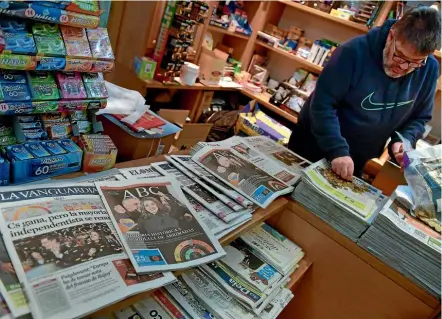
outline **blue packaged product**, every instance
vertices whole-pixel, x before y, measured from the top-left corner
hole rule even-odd
[[[0,83],[17,83],[26,84],[27,82],[26,74],[24,71],[6,70],[0,69]]]
[[[18,19],[11,19],[3,17],[0,20],[0,27],[4,32],[8,32],[12,33],[17,32],[25,32],[27,29],[27,22],[26,20]]]
[[[34,156],[37,157],[41,157],[50,156],[51,154],[38,143],[29,143],[25,144],[25,146],[30,153]]]
[[[47,134],[44,130],[40,128],[35,128],[37,129],[31,129],[23,130],[23,134],[26,139],[29,140],[29,139],[34,140],[44,139],[47,138]]]
[[[63,70],[66,66],[66,59],[63,57],[37,57],[37,63],[36,70],[43,71],[48,71]]]
[[[28,113],[32,113],[34,110],[33,106],[31,101],[21,101],[19,102],[10,102],[4,103],[0,109],[0,115],[10,115]],[[1,90],[0,91],[0,95],[2,95]]]
[[[15,54],[36,55],[37,51],[34,39],[31,33],[22,32],[18,33],[14,33],[4,32],[5,46],[4,51],[8,51],[11,53]]]
[[[0,186],[4,186],[9,184],[10,174],[10,164],[8,160],[1,157],[0,158]]]
[[[22,116],[18,116],[17,118],[20,123],[28,123],[33,122],[40,121],[40,120],[39,116],[35,115],[31,115],[27,116],[26,115]]]
[[[27,123],[19,123],[21,127],[21,128],[26,130],[29,129],[42,128],[42,123],[40,122],[29,122]]]
[[[46,142],[42,142],[43,147],[47,150],[53,155],[65,154],[66,152],[59,144],[54,141],[48,141]]]
[[[6,148],[8,156],[12,159],[18,160],[20,161],[24,160],[33,159],[34,158],[30,152],[22,145],[11,145]]]
[[[57,140],[57,143],[61,145],[66,151],[71,152],[81,152],[81,150],[79,146],[71,140],[69,139],[65,139],[63,140]]]
[[[28,85],[24,84],[6,83],[2,83],[0,86],[1,89],[3,94],[3,99],[6,101],[24,101],[31,100],[31,96]]]

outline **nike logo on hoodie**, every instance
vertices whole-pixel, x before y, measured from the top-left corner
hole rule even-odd
[[[368,95],[362,100],[361,104],[361,108],[368,111],[375,111],[392,108],[396,106],[404,106],[414,102],[414,100],[404,101],[405,102],[400,102],[394,103],[396,102],[386,103],[378,103],[372,102],[371,98],[375,92],[372,92],[372,93]]]

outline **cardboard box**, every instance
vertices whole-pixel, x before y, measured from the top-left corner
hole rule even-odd
[[[135,57],[134,62],[134,68],[135,72],[140,79],[147,80],[153,80],[155,73],[155,71],[157,64],[155,61],[149,58],[144,57],[140,58],[139,57]]]

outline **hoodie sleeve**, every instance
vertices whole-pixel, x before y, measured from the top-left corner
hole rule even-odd
[[[321,150],[325,153],[326,157],[330,161],[338,157],[345,156],[349,156],[349,147],[345,139],[341,134],[339,121],[336,112],[336,107],[350,89],[351,81],[354,73],[355,59],[357,55],[349,45],[341,45],[334,53],[320,75],[314,92],[312,98],[310,109],[311,128]]]
[[[437,84],[438,75],[439,75],[437,62],[432,67],[429,76],[425,80],[428,84],[428,89],[421,93],[423,96],[418,105],[415,106],[415,109],[410,117],[402,127],[398,131],[402,136],[410,141],[414,149],[417,141],[422,137],[425,130],[425,124],[432,119],[432,115]],[[389,154],[392,159],[395,159],[391,149],[392,144],[396,142],[400,142],[401,140],[397,134],[393,132],[388,148]]]

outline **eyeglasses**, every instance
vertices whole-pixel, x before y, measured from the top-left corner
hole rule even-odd
[[[407,64],[407,68],[419,68],[426,65],[427,58],[426,58],[421,62],[412,62],[405,59],[397,55],[396,53],[395,36],[393,32],[393,55],[392,60],[399,63],[400,65]]]

